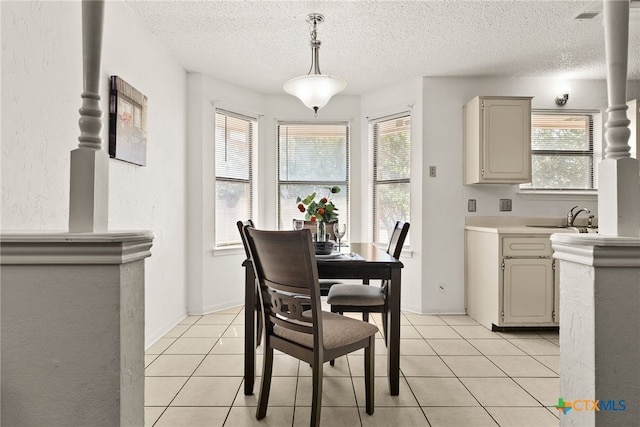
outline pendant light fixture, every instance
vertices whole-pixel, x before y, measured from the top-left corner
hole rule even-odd
[[[340,77],[322,74],[319,67],[319,50],[321,43],[317,38],[317,24],[324,22],[324,15],[317,13],[312,13],[306,16],[306,20],[310,25],[310,31],[311,39],[310,43],[312,55],[311,67],[307,75],[294,78],[286,82],[283,86],[284,91],[289,94],[298,97],[307,107],[312,109],[316,116],[319,109],[326,105],[332,97],[346,88],[346,81]]]

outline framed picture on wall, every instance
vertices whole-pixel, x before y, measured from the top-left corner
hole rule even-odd
[[[109,140],[109,153],[110,157],[138,165],[146,166],[147,137],[147,97],[119,77],[111,75],[110,82]]]

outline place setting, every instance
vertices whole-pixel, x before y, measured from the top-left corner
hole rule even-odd
[[[345,236],[347,227],[346,223],[333,223],[333,233],[336,239],[335,241],[328,239],[325,241],[320,241],[314,240],[314,246],[317,259],[327,261],[340,261],[347,260],[351,261],[364,260],[362,256],[354,252],[343,251],[343,248],[348,248],[348,243],[341,242],[341,239]]]

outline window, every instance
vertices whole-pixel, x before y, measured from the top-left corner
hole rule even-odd
[[[277,127],[278,149],[278,228],[287,230],[292,228],[292,220],[302,218],[297,208],[296,200],[297,196],[304,197],[314,192],[318,192],[318,198],[327,190],[323,187],[339,186],[341,191],[331,197],[339,213],[339,220],[348,224],[349,183],[349,127],[347,123],[288,123],[280,122]]]
[[[597,188],[596,164],[601,155],[601,119],[599,113],[587,112],[572,112],[562,113],[533,111],[532,116],[532,135],[531,139],[532,153],[532,183],[520,185],[520,189],[565,190],[591,190]]]
[[[411,148],[411,115],[407,112],[396,115],[384,117],[371,122],[373,145],[373,237],[376,243],[388,243],[396,221],[410,221],[410,170]],[[409,235],[404,243],[409,245]]]
[[[219,109],[215,112],[215,246],[219,247],[240,244],[241,240],[236,225],[236,221],[252,218],[252,186],[252,148],[256,124],[256,119]]]

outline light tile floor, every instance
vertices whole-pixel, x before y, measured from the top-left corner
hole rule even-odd
[[[369,417],[364,409],[363,351],[336,360],[335,368],[326,364],[324,369],[322,426],[456,426],[518,426],[559,426],[558,413],[554,407],[559,395],[559,344],[557,331],[492,333],[467,316],[434,316],[403,313],[401,327],[401,379],[399,396],[389,396],[386,374],[386,349],[381,338],[376,343],[375,414]],[[187,317],[150,348],[145,354],[145,426],[305,426],[309,424],[311,392],[311,370],[308,365],[280,352],[274,358],[274,371],[267,417],[259,422],[255,417],[260,378],[256,382],[254,396],[243,395],[243,311],[240,307],[213,314]],[[380,315],[372,315],[372,322],[380,325]],[[262,360],[259,354],[257,367],[260,374]]]

